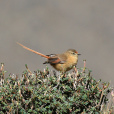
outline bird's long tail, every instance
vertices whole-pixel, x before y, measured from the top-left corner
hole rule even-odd
[[[34,53],[46,58],[49,59],[50,57],[38,52],[31,49],[17,42],[17,44],[18,44],[24,48]]]

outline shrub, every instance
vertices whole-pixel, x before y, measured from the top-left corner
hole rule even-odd
[[[68,114],[78,114],[83,113],[81,114],[87,113],[91,113],[96,114],[103,113],[104,109],[106,109],[106,104],[109,100],[107,97],[108,93],[110,93],[112,89],[113,88],[109,87],[109,83],[107,82],[101,82],[101,80],[97,81],[93,78],[91,74],[91,70],[85,67],[85,60],[84,63],[84,68],[75,68],[73,69],[75,70],[70,73],[61,73],[53,71],[50,71],[47,67],[43,72],[39,70],[36,71],[35,70],[33,74],[28,68],[26,64],[27,69],[22,73],[22,77],[20,78],[19,79],[17,75],[14,75],[10,74],[8,78],[4,79],[4,66],[2,63],[1,68],[0,75],[1,79],[0,94],[0,113],[2,114],[6,113],[15,114],[28,114],[26,113],[35,114],[41,113],[46,114],[44,113],[53,114],[61,114],[59,113]],[[112,110],[108,108],[106,111],[111,113]],[[102,85],[101,87],[99,86]]]

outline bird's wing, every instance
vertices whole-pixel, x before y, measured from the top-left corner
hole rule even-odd
[[[48,63],[53,64],[60,64],[58,63],[63,64],[66,62],[66,58],[68,58],[63,54],[56,54],[58,55],[54,54],[48,55],[50,58],[47,60],[49,61],[44,62],[44,64]]]

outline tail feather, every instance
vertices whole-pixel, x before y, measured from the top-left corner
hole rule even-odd
[[[17,44],[18,44],[24,48],[34,53],[46,58],[49,59],[50,57],[38,52],[27,47],[17,42]]]

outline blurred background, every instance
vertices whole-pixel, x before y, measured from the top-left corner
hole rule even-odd
[[[79,58],[78,62],[77,67],[83,67],[83,60],[86,59],[87,61],[87,67],[92,70],[93,77],[96,79],[101,79],[104,81],[110,81],[113,85],[114,79],[114,73],[113,75],[114,67],[114,9],[114,0],[107,1],[109,0],[102,1],[104,0],[93,0],[95,1],[87,0],[0,0],[0,62],[5,64],[5,70],[7,70],[7,77],[11,73],[21,75],[25,69],[25,64],[27,64],[29,68],[32,72],[38,69],[43,70],[46,66],[42,64],[45,60],[45,59],[35,54],[24,49],[20,46],[15,43],[18,42],[30,48],[45,54],[57,53],[61,53],[65,51],[70,48],[75,48],[79,53],[83,54]]]

